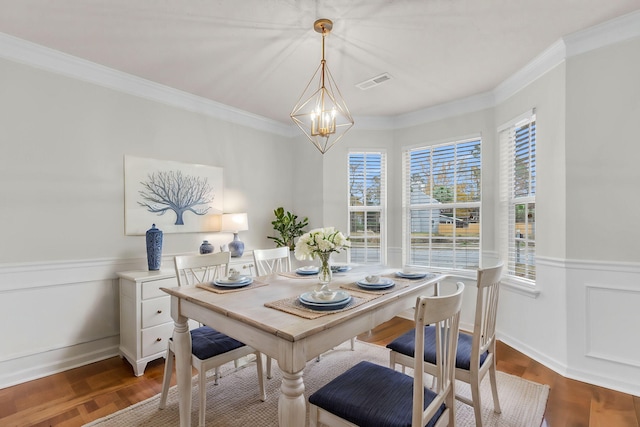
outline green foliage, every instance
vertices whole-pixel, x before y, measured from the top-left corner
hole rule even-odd
[[[305,233],[304,229],[308,224],[308,218],[304,217],[302,220],[298,221],[298,216],[288,211],[285,212],[284,207],[279,207],[273,211],[276,218],[272,223],[274,230],[279,233],[279,237],[268,236],[268,238],[274,240],[277,246],[278,247],[287,246],[290,250],[294,250],[295,246],[294,239]]]

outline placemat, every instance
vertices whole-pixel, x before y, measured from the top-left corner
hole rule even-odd
[[[254,279],[250,285],[244,287],[238,288],[221,288],[217,287],[213,284],[211,282],[207,283],[199,283],[195,286],[215,293],[221,294],[244,291],[268,285],[268,283],[259,281]]]
[[[264,306],[292,314],[308,319],[315,319],[323,316],[348,310],[358,306],[378,297],[365,295],[360,296],[352,295],[352,299],[347,306],[341,309],[337,310],[319,311],[310,309],[305,307],[299,302],[298,297],[291,297],[271,302],[264,303]]]
[[[356,282],[353,282],[341,285],[340,288],[346,289],[352,291],[356,291],[362,293],[376,295],[382,295],[393,292],[398,290],[403,289],[409,286],[409,283],[405,283],[397,281],[394,279],[395,285],[389,288],[380,290],[374,290],[364,289],[358,286]]]

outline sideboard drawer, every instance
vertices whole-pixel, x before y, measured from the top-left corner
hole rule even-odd
[[[159,288],[172,288],[178,286],[176,277],[162,279],[149,281],[142,283],[142,300],[158,297],[165,296],[169,295]]]
[[[161,352],[166,351],[169,339],[172,335],[174,328],[173,322],[156,326],[142,330],[142,340],[141,344],[142,350],[142,357],[144,357]]]
[[[173,321],[172,320],[170,310],[170,296],[168,295],[164,297],[155,298],[142,301],[142,311],[141,326],[143,329]]]

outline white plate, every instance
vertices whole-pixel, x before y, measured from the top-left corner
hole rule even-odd
[[[311,275],[316,274],[319,272],[319,268],[315,266],[304,266],[306,267],[301,267],[295,270],[298,274],[307,275]]]
[[[336,292],[332,299],[322,299],[317,297],[314,292],[307,292],[300,295],[299,298],[302,302],[315,305],[334,305],[342,303],[349,300],[351,297],[349,293],[343,290],[334,291]]]
[[[243,283],[248,282],[252,279],[251,278],[246,276],[242,276],[233,279],[229,278],[231,277],[225,278],[216,279],[216,281],[224,284],[239,284]]]
[[[336,266],[331,266],[331,269],[333,273],[347,272],[348,271],[352,269],[353,268],[347,265],[334,265]]]
[[[358,285],[362,285],[370,287],[381,287],[388,286],[394,284],[394,282],[391,278],[381,277],[379,281],[375,282],[370,282],[365,279],[360,281],[356,282]]]

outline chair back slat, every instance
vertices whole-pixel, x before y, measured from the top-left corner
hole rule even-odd
[[[274,273],[291,271],[290,251],[288,247],[284,247],[265,249],[254,249],[253,254],[256,271],[258,276],[268,275]]]
[[[472,344],[472,363],[479,363],[479,356],[494,344],[495,337],[496,321],[499,296],[500,283],[502,268],[503,264],[498,264],[497,266],[484,269],[479,269],[477,273],[477,292],[476,309],[474,327],[474,334]]]
[[[230,260],[230,252],[220,252],[220,253],[200,255],[193,255],[175,256],[174,259],[175,268],[179,286],[210,282],[214,280],[228,275],[228,267]]]
[[[434,324],[436,328],[436,362],[438,369],[437,396],[431,404],[424,411],[424,362],[424,358],[420,357],[414,358],[414,377],[412,426],[423,426],[431,419],[444,402],[453,410],[453,390],[455,374],[455,362],[458,340],[459,322],[464,284],[459,282],[456,289],[455,293],[449,295],[428,297],[417,297],[415,315],[415,354],[424,354],[424,325]]]

